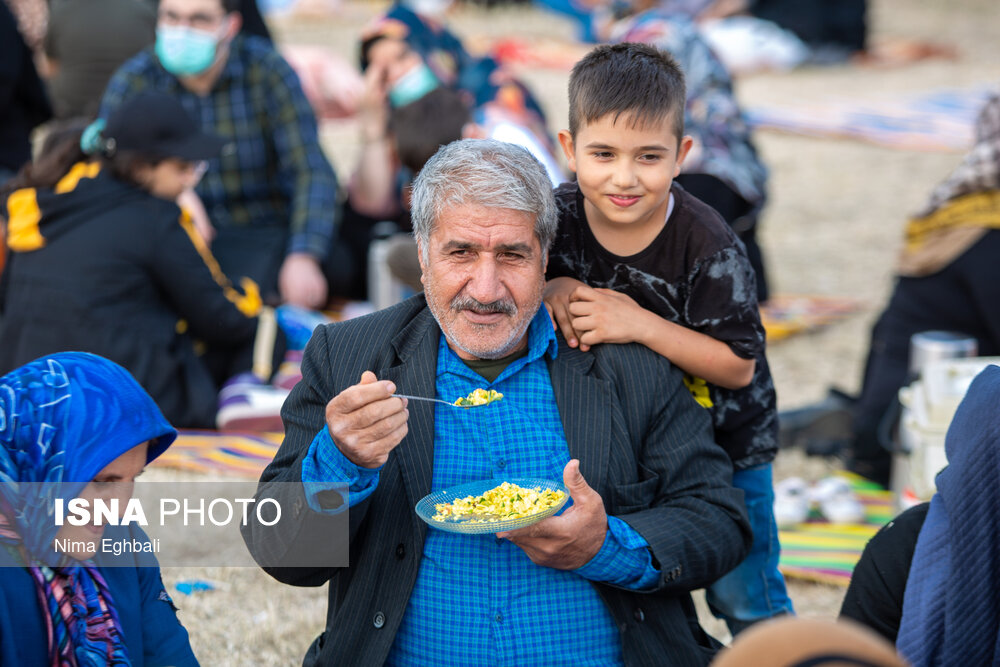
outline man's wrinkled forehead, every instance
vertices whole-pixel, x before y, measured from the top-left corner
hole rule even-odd
[[[531,213],[514,209],[487,206],[474,202],[457,205],[446,205],[438,212],[431,227],[430,234],[433,243],[443,247],[461,246],[466,249],[485,250],[513,250],[517,249],[535,254],[541,247],[535,228],[535,216]]]

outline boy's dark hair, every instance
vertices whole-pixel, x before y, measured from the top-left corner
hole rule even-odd
[[[239,12],[241,8],[241,0],[220,0],[220,3],[223,9],[226,13]]]
[[[629,115],[633,126],[642,126],[672,118],[677,141],[683,137],[686,96],[684,74],[671,55],[652,46],[638,43],[621,43],[613,45],[601,45],[592,50],[574,66],[569,81],[569,128],[571,135],[575,137],[582,124],[594,122],[610,114],[616,122],[621,115]]]
[[[400,162],[414,174],[418,173],[423,166],[442,146],[462,138],[463,127],[470,121],[471,113],[460,93],[442,86],[433,90],[414,102],[392,110],[389,125],[395,139],[396,149]]]

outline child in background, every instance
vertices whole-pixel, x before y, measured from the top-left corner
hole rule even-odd
[[[0,280],[0,374],[44,355],[68,350],[96,353],[126,367],[153,398],[170,422],[180,427],[215,427],[217,395],[226,378],[256,371],[258,384],[269,379],[275,359],[280,359],[284,344],[281,333],[258,324],[267,322],[256,283],[244,278],[239,289],[230,283],[195,230],[190,217],[173,202],[181,192],[199,179],[200,163],[221,151],[223,140],[201,132],[174,96],[149,91],[132,98],[110,117],[104,130],[93,124],[87,132],[73,131],[6,185],[8,263]],[[275,407],[270,420],[280,420]]]
[[[773,512],[772,462],[777,450],[777,419],[774,389],[766,359],[764,331],[760,321],[753,272],[741,243],[717,212],[673,182],[692,144],[684,134],[685,76],[670,56],[648,45],[626,43],[597,47],[575,66],[570,79],[570,127],[558,135],[570,168],[578,179],[555,190],[560,223],[548,266],[545,302],[570,346],[638,342],[663,355],[689,375],[688,385],[697,401],[712,412],[716,442],[726,450],[734,465],[734,485],[743,490],[755,540],[750,554],[743,563],[709,589],[707,598],[715,614],[725,619],[734,634],[754,622],[793,610],[778,568],[779,546]]]

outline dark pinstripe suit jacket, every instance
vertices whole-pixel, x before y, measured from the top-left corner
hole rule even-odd
[[[582,475],[604,500],[608,514],[620,517],[646,538],[663,576],[654,592],[638,593],[600,584],[594,585],[619,625],[626,665],[702,665],[708,662],[715,649],[697,623],[689,592],[715,580],[742,560],[751,538],[740,491],[731,487],[731,463],[712,439],[708,413],[695,403],[681,381],[681,373],[660,356],[639,345],[600,345],[585,353],[567,346],[561,336],[558,356],[548,367],[571,455],[580,459]],[[426,527],[412,508],[431,488],[433,460],[433,404],[410,403],[409,431],[383,468],[377,490],[365,501],[350,510],[349,568],[266,568],[277,579],[300,586],[330,583],[327,629],[310,648],[305,665],[381,665],[388,654],[418,573]],[[325,403],[369,370],[413,394],[433,397],[439,329],[421,295],[392,308],[316,331],[307,348],[302,362],[303,379],[291,393],[282,411],[286,432],[282,446],[261,477],[257,498],[274,497],[285,507],[294,507],[295,521],[282,521],[269,529],[254,524],[243,532],[254,556],[266,555],[270,561],[303,548],[315,548],[311,537],[331,529],[333,518],[308,510],[300,485],[275,483],[301,481],[302,458],[325,422]]]

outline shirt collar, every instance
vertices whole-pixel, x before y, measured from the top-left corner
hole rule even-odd
[[[498,381],[547,354],[550,359],[556,359],[558,352],[558,345],[553,324],[546,308],[542,305],[538,310],[529,325],[527,334],[528,340],[528,354],[512,362],[497,379]],[[473,373],[450,347],[443,332],[440,333],[439,355],[443,355],[445,363],[443,367],[439,365],[439,371],[457,372],[460,374]]]
[[[528,330],[529,360],[540,358],[543,354],[548,354],[551,359],[556,359],[558,351],[558,345],[552,320],[543,304],[533,318]]]

